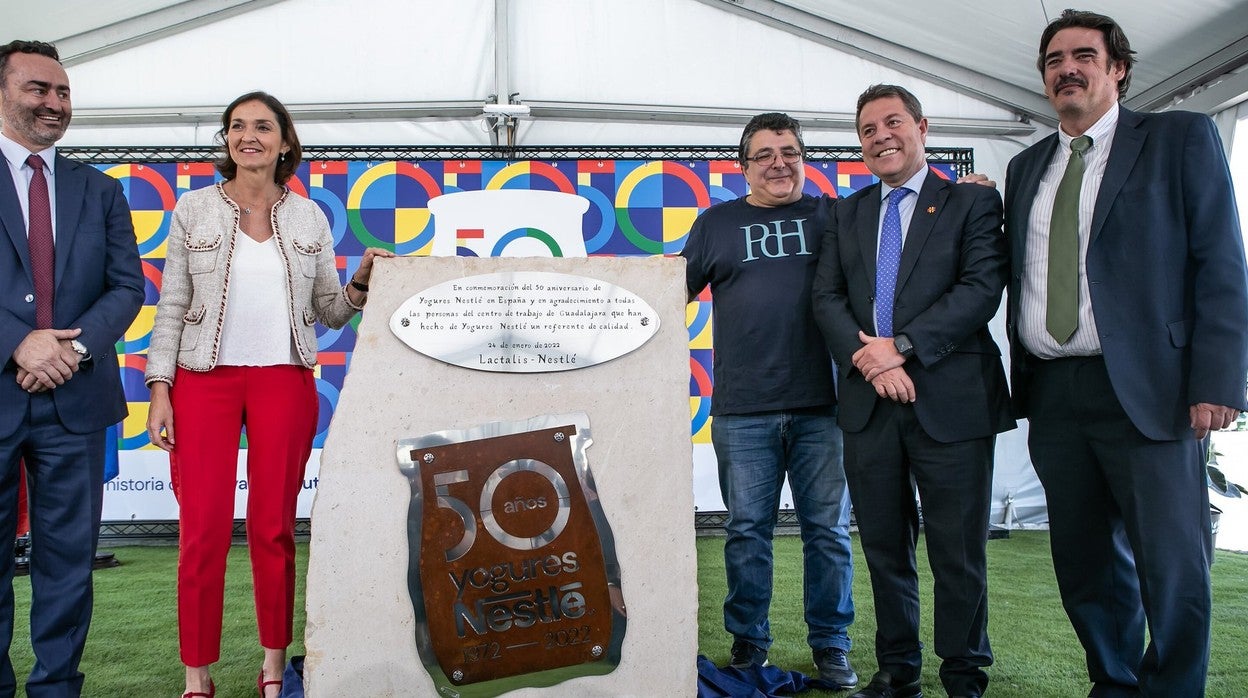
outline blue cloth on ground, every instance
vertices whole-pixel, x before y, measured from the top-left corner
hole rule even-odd
[[[835,688],[818,679],[812,679],[797,671],[786,671],[774,666],[754,667],[744,670],[727,667],[721,669],[705,656],[699,655],[697,662],[698,672],[698,698],[768,698],[791,695],[811,689],[835,690]],[[283,675],[281,698],[304,698],[303,679],[304,656],[291,657]]]
[[[304,698],[305,694],[303,686],[303,672],[305,656],[299,655],[291,658],[283,673],[280,698]]]
[[[699,655],[697,660],[698,674],[698,698],[768,698],[791,695],[812,689],[834,690],[838,688],[818,679],[813,679],[797,671],[786,671],[774,666],[755,666],[745,670],[729,667],[719,668],[705,656]]]

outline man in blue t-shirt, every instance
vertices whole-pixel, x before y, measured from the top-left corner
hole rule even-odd
[[[712,437],[718,463],[721,492],[729,513],[725,551],[728,591],[724,605],[725,629],[734,636],[730,665],[739,668],[765,664],[771,641],[768,612],[772,591],[772,538],[783,480],[788,475],[803,541],[805,621],[819,679],[842,688],[855,685],[858,679],[846,656],[851,644],[846,630],[853,620],[852,561],[849,533],[849,502],[842,462],[842,434],[836,423],[836,399],[831,358],[811,312],[811,291],[823,229],[835,199],[804,195],[804,146],[799,122],[783,113],[759,114],[748,123],[740,141],[739,160],[750,189],[748,196],[709,207],[694,223],[682,254],[687,259],[687,285],[690,301],[709,285],[713,293],[714,383]]]

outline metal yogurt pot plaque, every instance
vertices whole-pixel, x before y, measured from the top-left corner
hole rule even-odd
[[[548,687],[575,677],[607,674],[618,666],[626,627],[626,613],[613,534],[600,502],[585,453],[592,441],[586,413],[540,416],[525,421],[489,423],[467,429],[443,431],[396,442],[398,464],[411,486],[408,526],[410,552],[408,584],[416,620],[415,637],[420,657],[440,695],[462,698],[486,698],[524,687]]]
[[[602,280],[562,273],[515,271],[472,276],[452,280],[430,287],[407,299],[390,318],[391,332],[416,351],[435,359],[468,369],[514,373],[552,372],[584,368],[615,359],[637,349],[658,332],[659,316],[647,302],[627,289]]]

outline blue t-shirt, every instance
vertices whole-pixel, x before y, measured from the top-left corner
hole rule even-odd
[[[687,259],[687,288],[692,297],[710,285],[713,303],[714,383],[711,415],[747,414],[831,405],[836,402],[831,358],[813,316],[811,294],[822,236],[835,198],[806,196],[789,205],[772,208],[752,206],[743,198],[713,205],[695,220],[681,255]]]

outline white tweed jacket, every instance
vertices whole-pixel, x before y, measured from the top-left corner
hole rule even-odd
[[[229,286],[231,265],[241,210],[218,184],[184,194],[176,204],[169,236],[161,292],[147,356],[145,384],[157,382],[173,383],[176,365],[191,371],[208,371],[216,366]],[[286,190],[270,212],[271,222],[287,277],[290,332],[302,364],[310,368],[316,364],[317,342],[314,326],[317,321],[331,328],[343,327],[360,308],[352,304],[339,280],[332,237],[327,220],[316,204]]]

